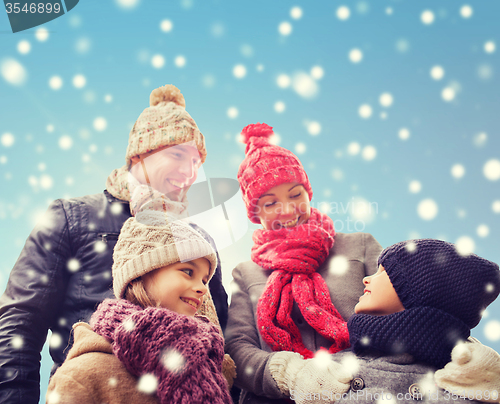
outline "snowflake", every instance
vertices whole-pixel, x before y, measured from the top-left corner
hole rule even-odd
[[[185,365],[186,361],[183,355],[178,351],[174,349],[167,349],[162,353],[161,357],[161,361],[165,368],[175,373],[180,373]]]
[[[123,322],[123,326],[126,331],[130,332],[134,330],[135,326],[135,324],[133,320],[129,318]]]
[[[49,343],[49,346],[56,349],[60,347],[61,347],[63,340],[60,334],[56,333],[52,333]]]
[[[137,386],[138,391],[148,394],[150,394],[155,393],[158,385],[158,381],[156,377],[152,374],[144,374],[139,378]]]
[[[22,337],[20,336],[14,336],[11,341],[12,346],[16,349],[22,348],[24,341]]]

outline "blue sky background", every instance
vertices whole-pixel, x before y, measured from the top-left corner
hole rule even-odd
[[[53,199],[101,192],[109,172],[123,164],[129,129],[148,103],[151,90],[166,83],[176,84],[184,94],[188,110],[206,137],[208,157],[203,169],[207,178],[235,177],[244,154],[244,146],[238,142],[239,131],[248,123],[265,122],[274,127],[279,144],[297,153],[306,168],[314,190],[313,204],[334,218],[338,231],[368,231],[384,246],[415,237],[443,238],[493,261],[500,262],[500,138],[499,33],[500,3],[492,1],[410,0],[311,1],[147,0],[82,0],[72,11],[42,26],[12,35],[6,13],[0,13],[0,170],[0,288],[4,289],[11,269],[33,225]],[[473,335],[500,352],[500,301],[491,305]],[[232,266],[249,258],[253,225],[245,224],[250,229],[243,239],[221,251],[225,281],[228,291]],[[42,389],[44,390],[51,361],[44,356]]]

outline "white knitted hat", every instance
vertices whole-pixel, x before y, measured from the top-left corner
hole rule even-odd
[[[186,104],[183,96],[178,88],[173,85],[166,85],[152,91],[150,98],[150,106],[143,111],[135,123],[129,135],[129,141],[126,153],[126,166],[130,166],[131,158],[157,149],[164,146],[171,146],[194,141],[200,154],[201,162],[204,162],[207,154],[206,150],[204,137],[199,130],[194,120],[185,109]]]
[[[215,271],[217,264],[216,254],[209,243],[192,227],[186,222],[179,220],[170,220],[165,213],[147,210],[138,213],[136,217],[129,218],[123,226],[113,253],[113,265],[112,269],[114,294],[118,298],[123,298],[127,287],[130,282],[156,269],[178,262],[185,262],[200,258],[206,258],[210,264],[210,270],[209,277],[211,278]]]

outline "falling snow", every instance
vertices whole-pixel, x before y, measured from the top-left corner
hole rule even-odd
[[[15,136],[10,133],[5,133],[1,135],[0,142],[4,147],[8,148],[14,145],[15,141]]]
[[[13,348],[18,349],[22,348],[24,344],[24,341],[22,337],[20,336],[16,336],[12,338],[11,343],[13,347]]]
[[[3,78],[10,84],[17,86],[23,85],[26,81],[28,75],[26,70],[22,64],[15,59],[12,58],[2,59],[0,69]]]
[[[120,7],[124,9],[132,9],[136,7],[137,7],[140,1],[138,0],[114,0],[116,4]]]
[[[43,42],[47,41],[48,40],[50,35],[49,34],[48,30],[45,28],[38,28],[35,32],[35,37],[38,41]]]
[[[164,57],[160,54],[155,54],[151,59],[151,64],[154,68],[159,69],[160,69],[164,66],[166,62]]]
[[[173,27],[173,24],[171,20],[166,19],[161,21],[160,26],[161,31],[165,32],[169,32],[172,31]]]
[[[357,63],[361,62],[363,58],[363,54],[361,50],[356,48],[355,48],[350,51],[348,56],[351,62],[353,63]]]
[[[377,151],[375,147],[371,145],[368,145],[364,147],[362,151],[362,156],[364,160],[369,161],[374,160],[377,154]]]
[[[348,259],[344,256],[340,255],[336,255],[330,262],[329,272],[333,275],[344,275],[349,269],[349,263]]]
[[[303,15],[303,11],[301,7],[295,6],[290,10],[290,14],[291,18],[298,20],[298,19],[302,18]]]
[[[53,332],[50,338],[49,342],[49,346],[54,349],[56,349],[60,348],[63,342],[63,340],[60,334]]]
[[[458,179],[462,178],[465,174],[465,169],[463,165],[461,164],[456,164],[452,166],[451,170],[451,174],[454,178]]]
[[[393,103],[393,98],[392,94],[388,93],[383,93],[382,95],[381,93],[379,100],[380,104],[384,107],[390,107]]]
[[[364,104],[360,106],[358,110],[359,116],[364,119],[367,119],[371,117],[372,115],[372,108],[371,106],[367,104]]]
[[[296,93],[304,98],[309,99],[314,97],[318,92],[319,88],[315,80],[308,74],[303,72],[299,72],[293,76],[292,82],[292,86]]]
[[[100,132],[104,131],[107,127],[107,122],[105,118],[101,117],[97,117],[93,122],[93,126],[95,130]]]
[[[24,55],[29,53],[31,49],[31,45],[29,41],[25,40],[23,40],[19,42],[17,48],[19,53]],[[486,50],[486,45],[485,48]]]
[[[476,231],[478,236],[483,238],[488,236],[490,231],[488,226],[486,224],[482,224],[478,226]]]
[[[436,65],[437,66],[433,66],[430,71],[430,75],[434,80],[438,81],[442,79],[444,77],[445,73],[445,72],[442,66]]]
[[[238,109],[235,107],[229,107],[227,111],[227,115],[230,119],[234,119],[238,117],[239,113]]]
[[[449,102],[453,100],[455,98],[456,94],[455,90],[451,87],[447,87],[443,89],[441,93],[441,96],[443,100]]]
[[[133,320],[131,319],[127,319],[123,322],[123,326],[126,331],[130,332],[134,330],[135,326],[135,324]]]
[[[74,258],[68,260],[67,267],[69,271],[73,272],[77,272],[80,268],[80,263],[78,259]]]
[[[348,145],[347,150],[348,154],[353,155],[353,156],[359,154],[361,147],[359,143],[357,142],[352,142]]]
[[[409,191],[412,193],[418,193],[421,191],[422,187],[420,181],[416,180],[412,180],[409,184]]]
[[[490,320],[485,324],[484,329],[484,334],[487,339],[488,340],[493,342],[498,341],[500,340],[500,321],[496,320]]]
[[[179,55],[174,59],[174,63],[178,68],[182,68],[186,66],[187,61],[185,57],[183,55]]]
[[[468,5],[465,5],[460,8],[460,14],[464,19],[468,19],[469,18],[473,15],[473,11],[472,7]]]
[[[59,76],[52,76],[49,80],[49,86],[51,89],[56,91],[61,89],[63,86],[63,81],[61,77]]]
[[[277,101],[274,105],[274,109],[277,113],[281,113],[285,111],[286,107],[285,103],[281,101]]]
[[[285,22],[280,23],[278,27],[278,32],[283,36],[287,36],[291,34],[293,29],[292,26],[289,22],[285,21]]]
[[[342,21],[349,19],[350,15],[350,9],[346,6],[341,6],[337,9],[336,14],[337,18]]]
[[[168,370],[174,373],[178,373],[182,371],[186,361],[182,354],[174,349],[166,349],[161,355],[161,361],[163,365]]]
[[[464,256],[468,256],[473,253],[474,253],[475,247],[475,243],[473,239],[468,236],[463,236],[459,238],[458,238],[455,243],[456,250],[460,255]]]
[[[246,76],[247,72],[246,68],[244,65],[240,64],[236,65],[235,65],[233,69],[233,74],[235,78],[240,79],[244,78]]]
[[[156,392],[158,385],[158,379],[152,374],[144,374],[139,378],[137,386],[138,391],[148,394],[152,394]]]
[[[426,10],[422,12],[421,16],[421,20],[425,25],[429,25],[433,23],[435,19],[435,17],[434,13],[430,10]]]
[[[483,172],[485,177],[489,180],[492,181],[496,181],[500,179],[500,160],[495,159],[491,159],[486,162],[483,168]]]
[[[430,199],[425,199],[421,201],[418,205],[417,210],[418,214],[422,219],[427,221],[432,220],[437,216],[438,212],[438,206],[436,202],[432,199],[428,198]]]
[[[410,137],[410,131],[406,128],[401,128],[398,133],[399,138],[404,141],[409,139]]]

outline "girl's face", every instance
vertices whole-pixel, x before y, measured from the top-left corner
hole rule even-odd
[[[210,264],[208,260],[204,258],[199,258],[188,262],[172,264],[155,270],[149,273],[143,277],[145,290],[153,300],[159,302],[160,307],[169,309],[177,313],[186,315],[193,316],[201,306],[203,297],[207,291],[207,285],[209,277]]]
[[[309,196],[302,184],[294,183],[285,183],[272,188],[259,198],[256,208],[256,215],[260,220],[263,227],[267,230],[278,230],[282,228],[290,228],[306,222],[310,218],[311,210]]]
[[[364,293],[360,298],[354,309],[356,314],[387,315],[405,310],[383,266],[379,265],[378,271],[374,275],[366,277],[362,280],[365,286]]]

